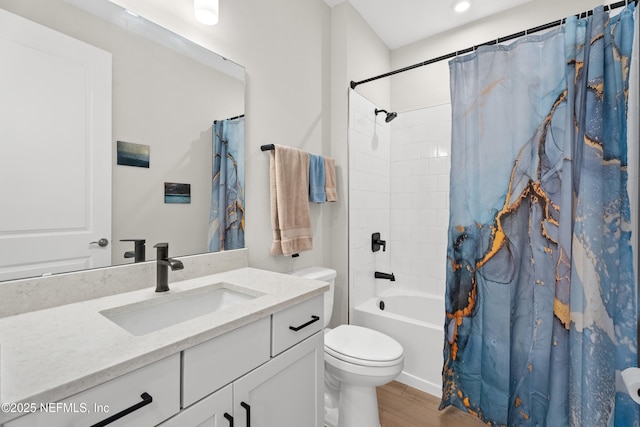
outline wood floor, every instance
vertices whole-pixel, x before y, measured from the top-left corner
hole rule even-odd
[[[381,427],[472,427],[487,426],[482,421],[471,415],[452,407],[439,411],[438,407],[440,402],[438,398],[398,382],[394,381],[377,389],[378,402]]]

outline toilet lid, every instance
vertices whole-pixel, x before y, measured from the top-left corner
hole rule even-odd
[[[353,325],[340,325],[325,334],[325,351],[337,358],[347,361],[366,365],[370,363],[377,365],[384,365],[397,363],[399,359],[403,359],[403,348],[396,340],[380,332],[371,329]]]

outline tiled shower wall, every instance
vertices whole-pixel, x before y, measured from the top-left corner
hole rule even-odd
[[[380,231],[383,240],[390,238],[390,193],[391,183],[389,154],[390,150],[390,125],[385,122],[381,113],[376,120],[374,110],[378,107],[355,91],[350,91],[349,104],[349,283],[350,310],[376,294],[379,280],[374,279],[374,271],[390,272],[390,251],[371,252],[371,234]]]
[[[451,104],[446,104],[402,113],[392,122],[391,133],[391,232],[388,250],[391,256],[391,265],[397,279],[397,287],[408,290],[422,292],[444,298],[445,288],[446,251],[448,239],[447,234],[449,215],[449,186],[451,131]]]
[[[354,307],[390,287],[428,293],[444,298],[449,195],[450,105],[444,105],[407,112],[399,112],[398,117],[390,123],[384,123],[384,114],[375,117],[374,110],[379,107],[352,90],[349,99],[349,276],[350,308]],[[371,251],[371,235],[380,231],[382,239],[387,241],[387,251]],[[396,282],[373,278],[374,271],[395,273]]]

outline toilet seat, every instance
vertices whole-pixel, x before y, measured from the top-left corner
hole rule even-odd
[[[355,325],[341,325],[325,333],[325,353],[330,355],[339,360],[361,366],[378,367],[386,367],[395,366],[403,362],[404,356],[402,346],[394,339],[380,332]]]

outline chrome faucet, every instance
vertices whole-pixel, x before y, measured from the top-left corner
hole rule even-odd
[[[153,246],[157,249],[157,275],[156,292],[164,292],[169,291],[168,280],[168,268],[171,268],[172,271],[176,270],[180,270],[184,268],[183,262],[169,257],[168,254],[168,243],[159,243]]]

